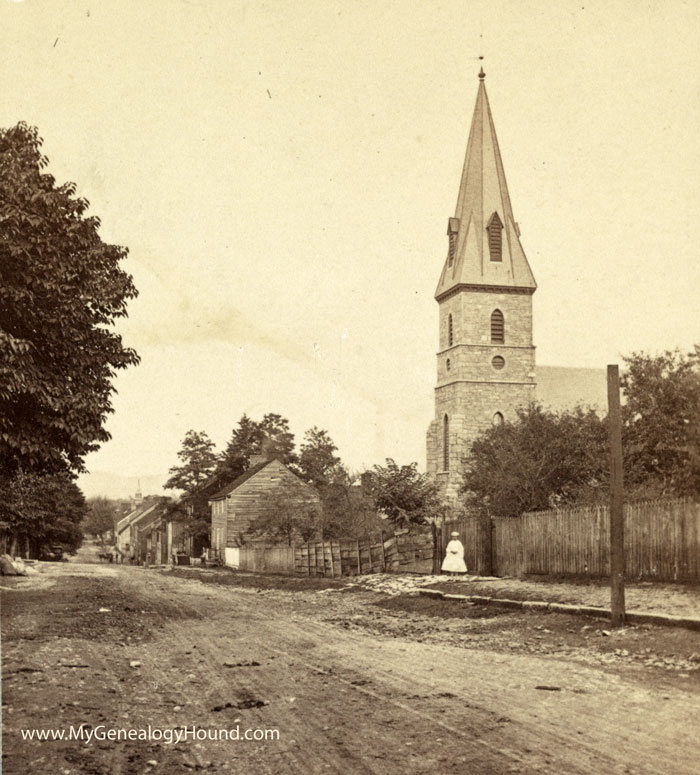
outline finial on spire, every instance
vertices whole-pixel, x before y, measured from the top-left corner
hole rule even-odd
[[[485,73],[483,69],[483,67],[480,68],[479,76],[478,76],[480,80],[483,80],[485,77]]]

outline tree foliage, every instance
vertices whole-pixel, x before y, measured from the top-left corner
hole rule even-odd
[[[340,458],[336,455],[337,447],[326,431],[315,426],[306,432],[300,448],[298,467],[303,478],[318,489],[335,484],[349,484],[347,473],[343,467]]]
[[[463,489],[468,506],[484,509],[496,516],[518,516],[525,512],[546,509],[561,505],[604,497],[607,491],[606,423],[592,410],[579,407],[567,412],[551,412],[533,403],[527,408],[519,410],[517,420],[490,428],[474,441],[465,465]]]
[[[623,431],[625,483],[628,489],[636,489],[648,495],[700,495],[700,346],[696,345],[693,351],[686,355],[677,350],[654,356],[635,352],[625,359],[625,369],[621,380],[625,399],[623,410]]]
[[[444,515],[444,507],[439,496],[436,484],[425,475],[419,473],[415,462],[408,465],[399,466],[393,459],[387,458],[385,467],[377,465],[371,471],[366,473],[363,478],[377,508],[384,513],[393,525],[405,527],[416,524],[422,524],[436,520]]]
[[[6,479],[0,487],[0,518],[8,522],[10,534],[19,552],[27,551],[31,557],[40,557],[44,549],[54,544],[61,544],[69,550],[76,550],[80,545],[83,537],[80,525],[87,512],[87,506],[82,493],[68,473],[40,474],[18,470],[12,478]]]
[[[245,413],[240,419],[237,427],[233,430],[231,438],[218,463],[217,472],[232,480],[246,471],[250,466],[250,458],[255,455],[264,455],[269,459],[275,458],[287,465],[292,464],[296,461],[294,435],[290,432],[288,420],[277,413],[267,413],[259,422],[251,419]]]
[[[252,535],[274,541],[283,541],[291,546],[296,540],[307,541],[320,535],[322,519],[322,509],[315,491],[297,479],[283,481],[261,498],[261,513],[251,524],[249,529]]]
[[[75,195],[76,187],[71,182],[58,186],[52,176],[42,171],[48,165],[37,130],[21,123],[10,129],[0,129],[0,470],[83,470],[83,457],[110,438],[103,425],[111,409],[112,380],[118,370],[138,363],[138,357],[111,329],[116,319],[126,315],[126,301],[138,295],[130,276],[118,267],[127,254],[126,248],[105,244],[99,236],[99,218],[87,215],[89,201]]]
[[[113,533],[115,524],[119,517],[120,503],[102,496],[97,496],[89,499],[88,498],[86,514],[82,526],[83,531],[87,534],[91,534],[99,538],[104,541],[109,539]]]
[[[187,493],[192,493],[210,477],[216,467],[217,459],[213,443],[206,432],[189,430],[184,438],[181,449],[177,454],[182,463],[169,469],[170,476],[163,489],[183,490]]]

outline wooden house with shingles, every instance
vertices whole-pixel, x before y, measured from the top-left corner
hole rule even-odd
[[[251,540],[249,529],[252,523],[263,514],[265,497],[276,488],[286,483],[307,488],[310,501],[320,502],[318,494],[312,486],[305,483],[277,459],[261,461],[252,466],[244,473],[210,498],[211,514],[211,541],[213,551],[220,560],[229,564],[229,560],[235,550]]]

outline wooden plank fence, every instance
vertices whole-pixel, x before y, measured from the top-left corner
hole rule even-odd
[[[295,546],[295,570],[300,575],[335,577],[385,572],[416,572],[431,573],[433,554],[433,535],[431,529],[418,532],[399,531],[389,536],[379,534],[362,539],[349,539],[314,541]]]
[[[256,572],[287,573],[293,573],[295,569],[295,547],[284,544],[278,544],[265,547],[248,546],[239,548],[238,569]]]
[[[607,576],[610,571],[609,508],[603,505],[523,514],[522,518],[493,518],[493,572],[498,576],[535,574]],[[673,499],[626,504],[624,508],[627,578],[652,579],[667,581],[700,580],[700,503],[687,499]]]

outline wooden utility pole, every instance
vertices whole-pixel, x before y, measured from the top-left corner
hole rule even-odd
[[[608,414],[610,459],[610,567],[611,589],[611,625],[622,626],[625,621],[625,601],[624,588],[625,566],[623,498],[623,470],[621,425],[619,366],[615,364],[607,366]]]

